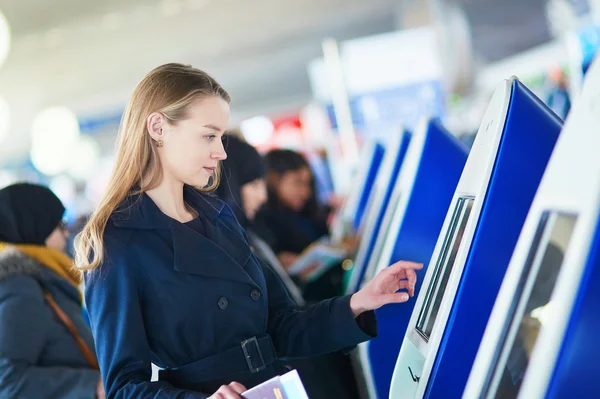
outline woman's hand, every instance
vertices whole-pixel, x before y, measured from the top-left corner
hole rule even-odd
[[[367,285],[351,297],[350,306],[355,317],[366,311],[377,309],[384,305],[391,303],[400,303],[405,302],[414,295],[414,289],[416,282],[416,275],[415,270],[420,270],[423,266],[422,264],[405,261],[400,261],[378,273]],[[396,292],[405,288],[408,292]]]
[[[247,390],[241,383],[233,382],[228,385],[224,385],[219,388],[215,393],[207,399],[241,399],[241,394]]]
[[[360,237],[357,235],[350,235],[343,238],[341,243],[340,246],[344,249],[349,252],[353,252],[357,250],[359,248],[360,244]]]
[[[302,271],[299,275],[300,279],[304,282],[307,282],[312,273],[316,270],[319,265],[319,263],[318,262],[314,262],[311,264]]]
[[[298,260],[299,256],[300,255],[289,252],[282,252],[277,255],[277,256],[282,265],[287,270]]]

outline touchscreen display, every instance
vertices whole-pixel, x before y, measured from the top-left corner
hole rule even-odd
[[[419,315],[417,322],[417,331],[425,341],[429,340],[444,294],[462,239],[474,201],[474,197],[462,197],[458,199],[438,257],[435,266],[432,279],[427,291],[423,307]]]
[[[494,361],[492,379],[496,385],[495,389],[490,389],[488,383],[488,397],[501,399],[517,397],[528,367],[531,355],[536,344],[541,328],[551,313],[552,304],[550,298],[558,277],[577,219],[574,215],[551,213],[546,213],[539,224],[537,237],[532,244],[510,312],[506,320],[501,343]]]

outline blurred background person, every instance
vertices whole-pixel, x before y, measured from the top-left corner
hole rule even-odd
[[[266,154],[268,200],[257,216],[257,223],[261,229],[267,232],[271,238],[270,246],[278,257],[284,267],[288,270],[298,260],[301,253],[313,243],[328,236],[329,232],[327,224],[328,211],[318,203],[315,187],[315,180],[309,164],[303,155],[292,150],[276,149]],[[343,269],[339,265],[330,269],[317,279],[308,282],[303,288],[303,294],[306,301],[316,301],[341,294]]]
[[[83,399],[105,398],[94,350],[92,334],[82,315],[82,297],[78,287],[80,280],[79,274],[73,267],[72,259],[64,253],[67,242],[67,232],[62,220],[65,209],[62,203],[49,189],[42,186],[22,183],[9,186],[0,191],[0,398],[62,398]]]
[[[327,223],[327,211],[318,203],[315,188],[315,180],[311,169],[303,154],[290,150],[276,149],[266,154],[265,159],[267,167],[268,202],[260,214],[261,221],[267,226],[273,238],[272,247],[279,257],[284,266],[288,267],[296,261],[298,255],[314,242],[329,234]]]
[[[554,68],[549,74],[549,93],[546,102],[549,107],[559,116],[564,120],[567,116],[571,107],[571,101],[568,86],[568,80],[563,71],[559,68]]]
[[[302,295],[301,290],[290,277],[256,227],[253,222],[257,212],[267,201],[266,171],[262,157],[254,147],[234,136],[227,136],[225,140],[225,148],[228,155],[227,159],[222,162],[222,169],[221,182],[216,192],[217,196],[230,205],[239,221],[246,231],[252,247],[259,258],[275,271],[282,280],[288,291],[299,307],[304,307],[306,303]],[[357,398],[358,392],[348,357],[340,352],[306,359],[296,359],[288,362],[288,366],[298,370],[309,395],[311,399],[343,398],[348,399]],[[261,234],[269,234],[264,230]]]
[[[256,149],[236,135],[231,135],[229,131],[225,139],[225,146],[228,156],[226,160],[222,162],[222,172],[221,181],[216,192],[218,197],[228,203],[239,222],[245,229],[251,244],[259,258],[275,271],[283,282],[294,300],[299,306],[303,306],[305,302],[300,289],[287,273],[287,272],[267,242],[273,240],[268,230],[257,227],[253,222],[258,211],[267,201],[266,172],[263,159]]]

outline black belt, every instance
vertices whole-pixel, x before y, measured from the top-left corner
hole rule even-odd
[[[159,371],[159,380],[164,380],[176,384],[198,383],[220,379],[228,375],[243,373],[258,373],[277,360],[277,359],[271,338],[268,334],[259,338],[253,337],[244,341],[238,346],[175,369],[170,368]]]

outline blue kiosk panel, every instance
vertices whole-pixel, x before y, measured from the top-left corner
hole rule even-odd
[[[355,214],[352,223],[353,231],[358,231],[364,215],[371,194],[373,190],[374,182],[383,160],[385,152],[385,147],[379,143],[376,143],[374,149],[368,169],[368,171],[364,182],[363,189],[359,197]]]
[[[384,256],[379,261],[379,267],[386,267],[400,260],[410,260],[428,265],[452,198],[468,155],[466,147],[444,128],[438,120],[431,120],[427,125],[424,139],[422,145],[421,157],[414,171],[406,171],[406,164],[402,169],[400,180],[405,178],[409,181],[410,189],[401,191],[398,206],[406,205],[399,224],[392,224],[390,228],[398,228],[394,245],[389,258]],[[378,323],[378,338],[366,343],[371,372],[373,376],[377,397],[381,399],[388,398],[391,378],[403,338],[414,307],[414,300],[406,303],[386,306],[376,311]],[[415,292],[419,291],[426,269],[419,271]]]
[[[460,282],[429,379],[425,395],[429,398],[460,398],[464,389],[490,314],[524,222],[562,126],[562,121],[540,100],[516,79],[513,84],[509,108],[499,148],[482,209]]]
[[[372,230],[365,232],[369,235],[361,238],[367,241],[367,246],[364,254],[360,254],[360,259],[357,255],[356,262],[351,270],[351,274],[355,274],[350,281],[351,286],[348,287],[347,294],[356,292],[360,287],[361,282],[364,277],[368,263],[372,255],[381,226],[388,206],[391,198],[394,187],[400,172],[401,167],[407,151],[411,136],[410,133],[404,132],[398,144],[398,148],[388,148],[386,152],[393,156],[395,153],[395,157],[391,171],[383,196],[380,207],[376,212],[376,218]]]

